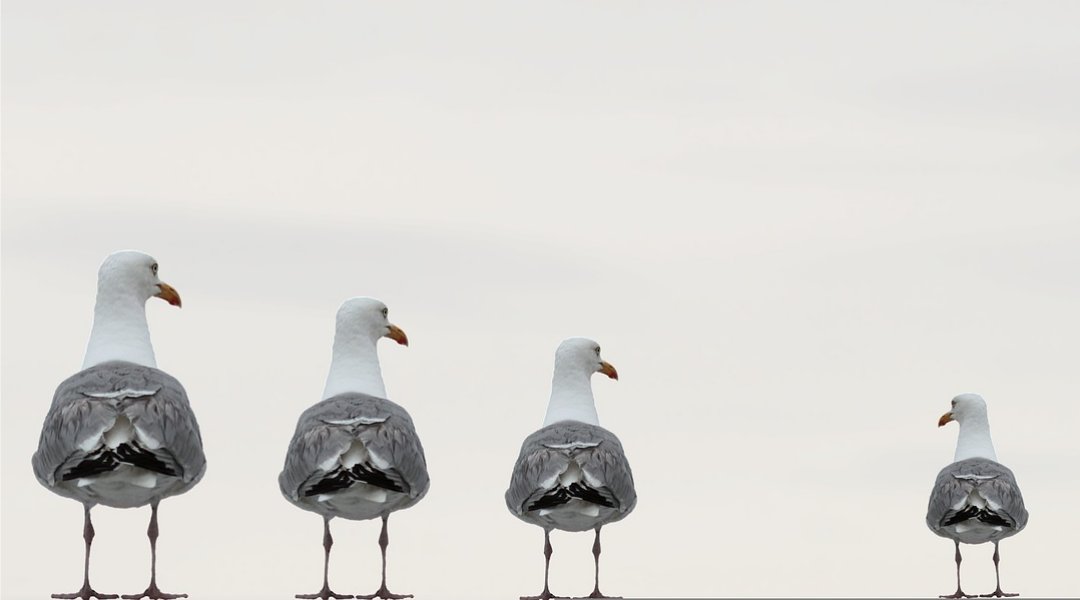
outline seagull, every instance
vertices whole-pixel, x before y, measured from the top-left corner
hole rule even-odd
[[[331,365],[322,400],[301,413],[278,483],[282,493],[292,504],[323,516],[324,580],[322,590],[313,594],[297,594],[296,598],[310,599],[351,598],[392,600],[413,597],[391,593],[386,587],[386,549],[388,545],[387,522],[391,512],[413,506],[428,492],[429,483],[424,452],[410,416],[401,406],[387,399],[377,355],[377,341],[385,337],[407,347],[408,341],[404,331],[389,322],[387,305],[373,298],[359,297],[346,300],[338,310]],[[368,595],[344,595],[333,592],[328,585],[329,556],[333,541],[330,531],[330,520],[336,517],[354,520],[382,519],[382,526],[379,542],[382,558],[382,584],[375,593]]]
[[[960,543],[977,544],[993,541],[995,549],[993,559],[997,584],[995,591],[980,597],[1010,597],[1019,595],[1001,591],[999,570],[999,541],[1020,532],[1027,525],[1028,515],[1021,493],[1012,471],[997,461],[991,438],[985,401],[978,394],[961,394],[952,400],[952,409],[939,419],[939,427],[956,420],[960,427],[954,461],[939,472],[931,494],[926,519],[928,527],[936,534],[954,540],[957,572],[957,591],[941,598],[969,598],[974,596],[965,594],[960,587]]]
[[[551,394],[544,425],[524,440],[505,495],[506,504],[511,513],[523,521],[543,527],[545,564],[544,589],[539,596],[523,596],[520,600],[546,600],[557,597],[549,591],[548,580],[551,553],[550,532],[554,529],[575,532],[594,530],[595,586],[589,598],[606,598],[599,590],[600,533],[602,526],[620,520],[629,514],[637,502],[631,470],[620,442],[614,434],[599,426],[590,380],[593,373],[600,372],[612,379],[619,379],[615,367],[601,359],[599,344],[586,338],[571,338],[562,342],[556,352]]]
[[[50,491],[83,503],[85,555],[83,588],[73,594],[51,594],[58,599],[116,599],[117,595],[96,592],[89,583],[89,559],[94,532],[90,509],[99,504],[116,508],[152,507],[148,533],[151,551],[150,583],[144,593],[121,596],[130,600],[146,597],[155,600],[182,598],[187,595],[161,593],[156,582],[157,511],[160,500],[186,492],[202,478],[206,465],[199,428],[182,385],[175,378],[157,368],[145,314],[145,301],[154,296],[180,308],[181,300],[175,289],[158,279],[158,264],[151,256],[135,251],[122,251],[109,255],[100,267],[93,324],[82,370],[59,384],[42,428],[38,449],[31,460],[36,478]]]

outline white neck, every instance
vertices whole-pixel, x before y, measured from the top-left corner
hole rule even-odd
[[[376,344],[378,340],[355,329],[344,327],[339,324],[334,340],[332,361],[323,395],[323,400],[345,392],[358,392],[382,398],[387,397],[379,363]]]
[[[989,459],[996,462],[997,460],[991,437],[987,414],[983,412],[969,415],[965,415],[963,422],[959,423],[960,429],[954,458],[954,462],[976,457]]]
[[[116,360],[130,362],[150,367],[156,367],[155,355],[151,343],[145,311],[145,301],[130,293],[119,293],[109,288],[99,288],[94,313],[94,320],[83,364],[84,369],[104,362]]]
[[[591,378],[592,372],[588,372],[581,367],[556,364],[553,377],[551,394],[545,419],[544,426],[563,420],[573,420],[599,426],[591,385]]]

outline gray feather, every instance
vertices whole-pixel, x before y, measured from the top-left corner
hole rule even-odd
[[[992,511],[1011,524],[1003,530],[998,539],[1010,536],[1022,530],[1027,525],[1028,515],[1020,490],[1012,471],[1003,465],[985,458],[971,458],[950,464],[939,472],[930,496],[926,518],[927,526],[939,536],[954,538],[944,524],[959,511],[954,507],[962,504],[972,491],[977,489],[980,496],[1001,508]]]
[[[589,476],[599,479],[602,484],[597,490],[614,504],[619,519],[634,509],[637,499],[631,470],[620,442],[614,434],[602,427],[575,421],[562,421],[540,429],[525,439],[514,467],[509,487],[505,494],[506,505],[512,513],[519,516],[525,513],[529,505],[552,488],[549,483],[567,469],[571,458],[575,459]]]
[[[279,487],[285,497],[296,504],[305,490],[325,474],[319,466],[339,456],[348,449],[354,440],[361,440],[370,452],[391,464],[384,472],[406,491],[414,504],[426,493],[430,483],[424,453],[410,416],[402,407],[388,400],[359,393],[344,393],[322,401],[307,409],[300,417],[288,450],[284,466],[279,478]],[[341,424],[341,422],[359,419],[376,422]]]
[[[177,494],[191,487],[202,477],[206,465],[199,428],[182,385],[174,378],[158,369],[121,361],[109,361],[81,371],[59,384],[43,425],[38,449],[31,460],[35,474],[42,484],[52,489],[62,477],[63,472],[82,461],[89,454],[79,446],[113,425],[119,415],[124,415],[140,430],[160,443],[160,448],[147,450],[175,471],[183,485],[169,487],[167,495]],[[134,397],[121,396],[107,397],[124,390],[139,390],[150,393]]]

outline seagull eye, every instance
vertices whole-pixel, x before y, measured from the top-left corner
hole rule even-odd
[[[388,317],[388,308],[384,307],[381,311],[384,317]]]
[[[600,354],[600,347],[598,346],[594,349],[598,357]]]
[[[150,267],[151,272],[156,276],[158,272],[158,265],[157,263],[153,263]]]

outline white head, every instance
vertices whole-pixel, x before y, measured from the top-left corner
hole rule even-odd
[[[158,297],[177,307],[181,306],[180,297],[175,289],[160,280],[158,276],[158,265],[154,258],[142,252],[128,250],[114,253],[108,256],[99,268],[97,296],[94,313],[94,321],[83,366],[87,368],[107,361],[120,360],[152,367],[156,365],[145,314],[145,302],[152,297]]]
[[[956,421],[960,427],[954,461],[978,457],[997,461],[990,432],[986,403],[980,395],[968,393],[959,395],[952,399],[952,409],[940,417],[937,425],[943,426],[952,421]]]
[[[158,263],[154,258],[144,253],[132,250],[126,250],[113,253],[106,258],[99,269],[98,278],[98,293],[111,297],[130,297],[142,303],[152,297],[162,298],[174,306],[181,307],[181,300],[175,289],[160,280],[158,276]]]
[[[402,345],[408,346],[407,337],[401,329],[390,323],[388,317],[389,311],[387,306],[382,302],[376,299],[368,297],[355,297],[347,300],[340,306],[336,318],[337,335],[344,334],[368,339],[373,342],[384,337],[392,339]]]
[[[583,338],[571,338],[562,342],[556,351],[551,393],[544,426],[567,419],[597,425],[599,424],[591,387],[591,377],[595,372],[600,372],[613,379],[619,378],[615,368],[601,358],[599,345],[594,341]]]
[[[944,425],[952,421],[956,421],[962,426],[966,423],[977,419],[986,420],[987,416],[987,408],[986,403],[980,395],[972,393],[958,395],[951,400],[952,408],[949,412],[941,416],[938,423],[939,427]]]
[[[586,338],[568,338],[561,343],[556,350],[555,363],[555,372],[563,371],[569,373],[583,372],[589,376],[596,372],[600,372],[613,379],[618,380],[617,372],[611,364],[604,361],[601,357],[599,343]]]
[[[389,322],[387,306],[376,298],[356,297],[346,300],[340,307],[336,316],[336,327],[331,365],[323,395],[324,399],[343,393],[357,392],[387,398],[377,353],[377,341],[385,337],[407,346],[408,340],[403,330]]]

